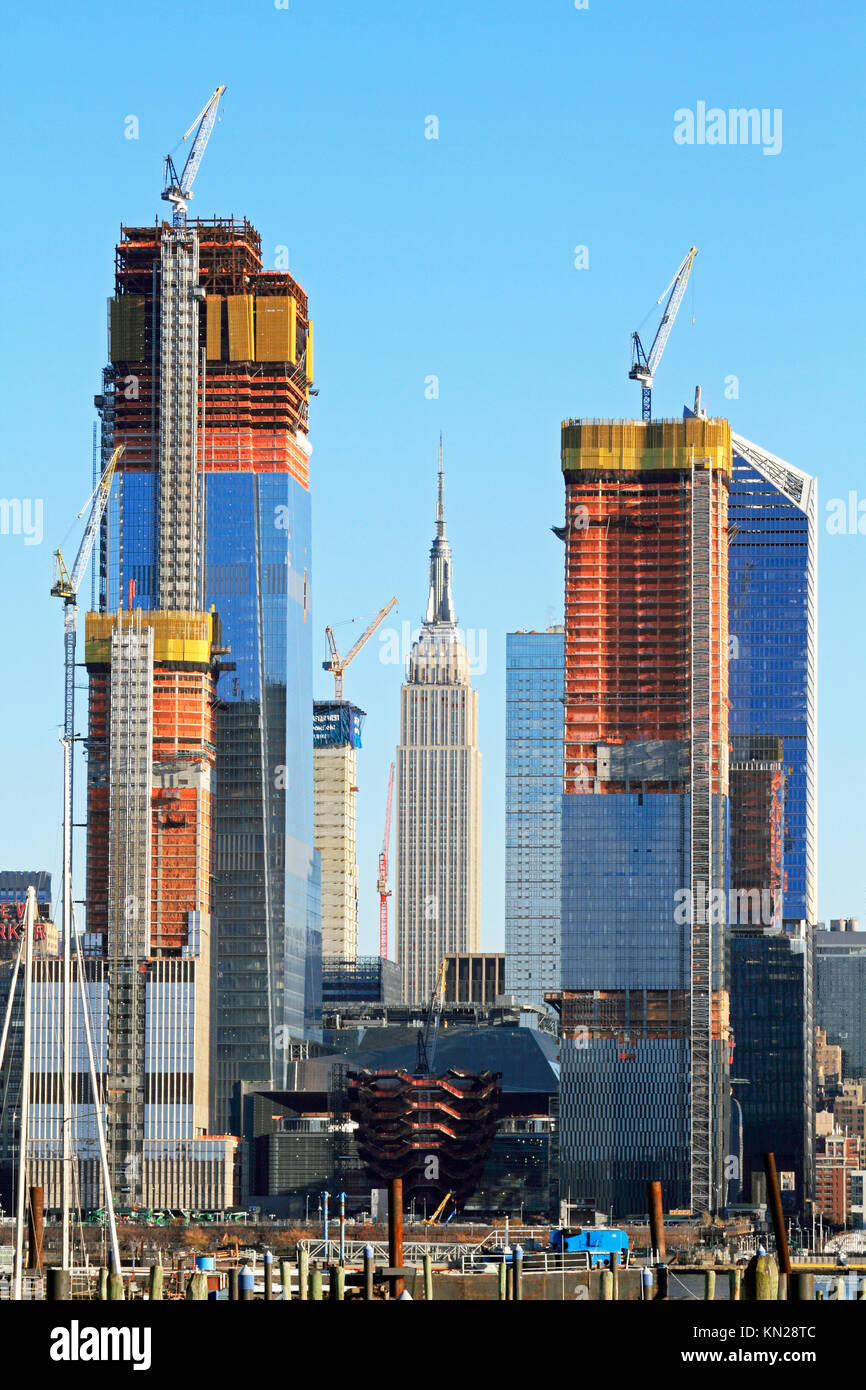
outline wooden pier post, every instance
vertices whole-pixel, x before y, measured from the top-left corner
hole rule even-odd
[[[157,1264],[150,1267],[149,1276],[149,1301],[161,1301],[163,1298],[163,1270],[161,1265]]]
[[[46,1300],[51,1301],[68,1301],[71,1297],[71,1276],[69,1271],[54,1267],[49,1267],[46,1272]]]
[[[653,1258],[659,1261],[663,1260],[666,1254],[662,1194],[662,1189],[660,1181],[649,1181],[647,1185],[647,1189],[650,1229],[650,1246],[654,1253]]]

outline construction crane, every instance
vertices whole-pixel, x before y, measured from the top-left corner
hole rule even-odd
[[[62,744],[63,751],[63,842],[62,887],[63,972],[62,1015],[61,1175],[61,1268],[71,1269],[70,1220],[72,1196],[72,1103],[71,1059],[72,1045],[72,936],[73,932],[72,853],[74,704],[75,660],[78,607],[77,594],[87,568],[108,502],[115,467],[124,450],[121,444],[114,451],[94,491],[79,516],[90,508],[83,536],[71,571],[67,570],[60,550],[55,551],[55,570],[50,595],[64,600],[64,718]],[[111,1195],[108,1191],[109,1218],[115,1259],[119,1259]]]
[[[71,740],[74,736],[74,674],[77,616],[77,594],[89,561],[109,499],[111,481],[118,461],[124,452],[124,446],[120,445],[114,451],[93,493],[79,515],[80,519],[89,505],[90,510],[84,533],[71,571],[67,570],[60,550],[54,551],[55,565],[51,595],[64,599],[65,692],[64,715],[64,738]]]
[[[326,635],[331,654],[330,659],[322,663],[324,669],[333,673],[335,685],[335,702],[341,702],[343,697],[343,673],[359,651],[397,602],[396,595],[379,612],[352,647],[346,656],[341,658],[338,651],[333,630],[330,626],[326,627]]]
[[[187,202],[193,197],[192,188],[217,117],[218,108],[221,97],[226,89],[225,85],[220,85],[214,92],[202,110],[193,121],[179,144],[188,139],[192,132],[196,132],[187,159],[179,176],[170,153],[164,159],[164,187],[161,197],[173,205],[173,225],[180,228],[186,225]]]
[[[391,894],[388,884],[388,868],[395,765],[392,761],[390,765],[384,830],[382,848],[379,854],[378,863],[377,889],[379,894],[379,953],[381,959],[387,959],[388,945],[388,899]]]
[[[651,418],[653,381],[684,295],[693,262],[699,251],[692,245],[673,279],[659,298],[657,304],[671,291],[649,353],[645,354],[638,331],[632,334],[633,353],[629,378],[640,383],[642,390],[642,419],[648,422]]]
[[[416,1073],[420,1076],[433,1074],[444,995],[447,958],[443,957],[441,961],[428,1008],[426,1024],[423,1033],[418,1033],[418,1056]]]
[[[424,1220],[423,1224],[430,1226],[430,1225],[435,1224],[438,1220],[449,1201],[454,1194],[450,1191],[448,1191],[432,1215]]]

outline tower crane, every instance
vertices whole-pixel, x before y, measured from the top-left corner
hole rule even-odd
[[[418,1045],[417,1074],[429,1076],[433,1074],[444,995],[446,968],[446,958],[442,957],[436,980],[434,984],[428,1009],[426,1024],[423,1033],[418,1033]]]
[[[225,85],[219,85],[201,111],[193,121],[179,143],[188,139],[192,132],[196,131],[188,156],[179,176],[170,153],[164,159],[164,187],[161,197],[173,205],[173,225],[180,228],[186,225],[187,202],[193,197],[192,188],[216,120],[220,99],[226,89]]]
[[[333,630],[330,626],[326,627],[326,635],[331,654],[330,659],[322,663],[324,669],[333,673],[335,686],[335,702],[341,702],[343,697],[343,673],[359,651],[397,602],[396,595],[383,607],[358,639],[345,657],[339,655]]]
[[[90,510],[84,533],[71,571],[67,570],[60,550],[55,551],[55,569],[50,595],[64,599],[65,689],[64,714],[64,738],[71,740],[74,736],[74,674],[77,616],[77,594],[92,553],[109,498],[111,481],[117,464],[124,451],[124,445],[119,445],[114,451],[95,489],[79,516],[83,516],[88,506]]]
[[[72,1198],[71,1062],[72,1040],[72,935],[73,929],[72,856],[73,772],[75,652],[78,608],[77,597],[109,499],[111,482],[116,465],[124,450],[121,444],[114,451],[93,493],[79,516],[90,506],[84,533],[71,571],[67,570],[60,550],[55,551],[55,571],[50,595],[64,600],[64,721],[62,738],[64,783],[62,893],[63,952],[62,1030],[61,1165],[61,1267],[71,1268],[70,1217]],[[109,1193],[109,1203],[115,1259],[119,1258]]]
[[[665,295],[670,292],[660,323],[648,354],[645,353],[638,331],[632,334],[633,353],[629,378],[640,383],[642,390],[642,419],[648,422],[651,418],[653,380],[684,295],[693,262],[699,250],[692,245],[671,282],[656,302],[660,304]]]
[[[395,765],[393,761],[390,765],[383,841],[378,860],[378,869],[377,888],[379,895],[379,952],[381,960],[387,959],[388,947],[388,899],[391,894],[388,884],[388,870],[391,823]]]

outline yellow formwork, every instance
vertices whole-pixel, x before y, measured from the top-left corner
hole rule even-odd
[[[294,361],[293,338],[295,300],[289,296],[260,297],[255,299],[255,355],[257,361]]]
[[[229,360],[234,361],[248,361],[255,360],[254,345],[253,296],[228,296],[226,300],[227,308],[229,351]]]
[[[208,295],[206,299],[206,357],[210,360],[220,360],[222,356],[222,337],[221,330],[222,308],[222,296]]]
[[[732,470],[731,435],[729,423],[723,419],[688,418],[681,421],[563,421],[561,459],[563,472],[588,470],[641,471],[669,470],[688,471],[693,461],[710,459],[713,471],[721,471],[730,476]]]
[[[134,627],[143,631],[152,628],[154,635],[154,661],[159,662],[182,662],[208,664],[211,658],[214,616],[212,612],[189,612],[170,610],[123,610],[113,613],[87,613],[85,617],[85,664],[90,665],[109,665],[111,660],[111,639],[114,632]]]
[[[310,320],[307,327],[306,344],[306,378],[308,383],[313,383],[313,324]]]

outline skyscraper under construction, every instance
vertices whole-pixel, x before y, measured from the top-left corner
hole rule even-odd
[[[643,1208],[647,1179],[661,1178],[669,1206],[711,1211],[722,1199],[728,1033],[723,921],[711,908],[727,885],[728,749],[727,503],[731,472],[731,435],[726,420],[672,421],[565,421],[562,428],[562,465],[566,494],[564,794],[562,804],[562,1194],[622,1214]]]
[[[248,221],[175,218],[175,223],[121,228],[109,318],[109,358],[99,398],[103,458],[121,442],[125,447],[101,533],[96,614],[88,615],[86,658],[91,677],[88,788],[88,935],[111,963],[108,1041],[109,1113],[116,1183],[124,1166],[127,1188],[152,1201],[146,1163],[169,1152],[152,1146],[230,1130],[233,1087],[239,1078],[281,1081],[293,1044],[317,1034],[321,946],[318,859],[313,849],[311,591],[308,405],[312,375],[312,332],[304,289],[287,273],[263,269],[259,235]],[[158,1011],[145,999],[145,986],[164,990]]]

